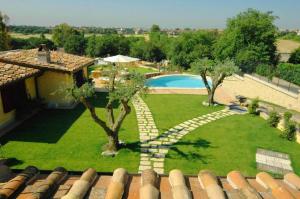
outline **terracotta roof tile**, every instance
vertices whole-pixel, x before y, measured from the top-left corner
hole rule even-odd
[[[284,181],[288,184],[296,189],[300,190],[300,178],[296,175],[293,173],[289,173],[284,176]]]
[[[11,64],[0,62],[0,87],[13,82],[26,78],[33,76],[41,72],[40,71],[40,70],[32,68],[24,67],[12,64]]]
[[[85,66],[93,64],[93,59],[81,56],[74,55],[62,52],[55,51],[51,51],[50,54],[50,63],[44,62],[39,61],[37,57],[38,51],[38,49],[32,49],[30,50],[23,50],[7,52],[6,53],[0,54],[0,61],[8,63],[12,63],[18,65],[29,66],[40,69],[49,69],[61,71],[67,71],[71,72],[81,68]]]
[[[272,177],[272,176],[265,172],[261,172],[257,174],[256,179],[259,183],[271,192],[274,197],[274,198],[279,199],[283,198],[286,199],[294,199],[295,197],[283,186],[281,186],[280,182],[279,182],[273,178]]]
[[[296,187],[299,177],[294,174],[287,174],[284,179],[275,179],[267,173],[259,173],[256,179],[245,177],[238,171],[229,172],[227,178],[214,176],[211,171],[201,171],[198,176],[184,176],[180,170],[174,170],[169,173],[169,176],[164,175],[160,176],[151,170],[144,171],[141,175],[130,175],[123,169],[118,169],[112,174],[103,174],[99,173],[99,178],[94,169],[88,169],[82,174],[74,175],[71,171],[67,177],[66,172],[62,169],[56,169],[48,175],[39,173],[35,167],[29,167],[22,172],[11,175],[10,180],[0,185],[0,198],[30,198],[34,199],[41,198],[65,198],[112,199],[118,198],[131,199],[156,199],[161,198],[166,199],[183,198],[208,199],[232,198],[243,199],[256,199],[260,198],[267,199],[295,199],[300,198],[300,190]],[[6,169],[0,169],[1,172],[10,172]],[[45,171],[40,172],[45,174]]]

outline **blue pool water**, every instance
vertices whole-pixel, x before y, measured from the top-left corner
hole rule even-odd
[[[204,82],[203,82],[202,78],[198,76],[188,75],[166,75],[168,76],[164,76],[152,78],[148,80],[147,79],[146,86],[150,87],[154,87],[173,88],[205,88]]]

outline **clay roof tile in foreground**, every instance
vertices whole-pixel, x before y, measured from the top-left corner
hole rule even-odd
[[[93,60],[93,59],[81,56],[74,55],[62,52],[56,51],[50,51],[50,63],[38,61],[38,49],[30,49],[32,50],[27,50],[9,51],[5,53],[0,54],[0,61],[3,62],[18,65],[36,68],[39,69],[48,69],[52,70],[72,72],[82,68],[82,67],[92,65],[94,61]]]
[[[0,199],[5,198],[29,198],[33,199],[46,198],[81,199],[85,198],[90,199],[156,199],[160,198],[165,199],[219,199],[226,198],[249,199],[300,199],[299,181],[300,177],[291,173],[285,175],[283,179],[275,179],[269,174],[262,172],[257,174],[256,178],[244,177],[239,171],[233,171],[228,173],[227,177],[217,177],[212,172],[205,170],[199,172],[198,176],[184,176],[180,170],[172,170],[168,175],[158,175],[152,170],[145,170],[141,175],[137,174],[128,174],[126,170],[121,168],[115,170],[113,174],[109,173],[98,173],[93,169],[89,169],[82,173],[76,172],[68,172],[60,167],[52,171],[39,171],[33,167],[29,167],[23,171],[14,170],[14,174],[11,174],[10,180],[7,180],[0,185]],[[6,172],[8,169],[0,169],[0,172]],[[6,176],[2,173],[0,173],[0,176]]]
[[[40,73],[40,70],[32,68],[24,67],[17,65],[0,62],[0,87],[4,86],[4,85],[30,77],[34,76]]]

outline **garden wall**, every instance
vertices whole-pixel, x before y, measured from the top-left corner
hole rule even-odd
[[[254,98],[258,97],[261,100],[265,101],[298,111],[300,111],[300,96],[299,91],[297,94],[276,86],[272,84],[247,74],[243,75],[245,76],[234,75],[225,79],[221,87],[229,94],[233,97],[238,95],[242,95],[249,98]]]

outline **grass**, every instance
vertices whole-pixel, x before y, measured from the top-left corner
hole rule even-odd
[[[133,72],[133,71],[143,74],[154,72],[158,71],[152,68],[140,67],[124,67],[127,68],[129,72]],[[104,70],[106,66],[94,65],[89,67],[88,66],[88,71],[89,75],[90,75],[92,71],[97,69],[100,68],[104,68]]]
[[[92,120],[88,111],[80,104],[75,110],[44,110],[8,135],[1,140],[3,150],[6,157],[11,158],[11,165],[15,168],[23,168],[29,165],[34,165],[41,169],[53,169],[58,166],[62,166],[69,170],[77,171],[81,171],[87,168],[92,167],[99,171],[106,172],[110,172],[119,167],[123,167],[132,172],[137,172],[139,161],[138,132],[134,108],[132,112],[125,120],[120,132],[120,139],[127,143],[127,148],[121,149],[116,157],[105,157],[101,156],[101,148],[107,141],[104,131]],[[104,106],[106,102],[106,95],[97,95],[93,102],[97,106],[96,110],[99,115],[104,116]]]
[[[295,41],[290,39],[278,39],[276,43],[277,49],[278,52],[285,53],[291,53],[295,50],[300,47],[300,43],[299,41]]]
[[[160,133],[162,133],[167,130],[185,121],[201,115],[207,114],[213,112],[220,110],[224,108],[223,106],[211,107],[206,107],[202,105],[203,101],[207,100],[207,96],[197,95],[174,95],[176,94],[157,95],[151,94],[153,95],[147,95],[143,98],[148,105],[153,115],[155,122]]]
[[[101,148],[106,142],[104,131],[93,122],[87,110],[80,104],[75,110],[45,110],[40,113],[5,137],[1,139],[2,147],[5,156],[11,159],[11,167],[16,168],[23,168],[29,165],[34,165],[42,169],[52,169],[61,165],[69,170],[81,171],[91,166],[101,172],[110,172],[119,167],[125,167],[129,172],[136,173],[138,169],[139,159],[139,148],[137,123],[134,110],[125,120],[120,133],[120,139],[126,141],[127,147],[120,150],[118,155],[113,158],[100,156]],[[181,169],[186,174],[195,174],[202,169],[210,169],[218,175],[225,175],[232,170],[240,170],[244,175],[253,176],[257,173],[255,161],[256,148],[262,148],[290,154],[296,174],[300,174],[300,145],[296,143],[287,141],[279,137],[279,130],[270,127],[261,117],[249,115],[235,115],[215,121],[200,127],[186,136],[171,148],[165,162],[165,173],[175,168]],[[205,107],[201,105],[207,96],[193,95],[148,95],[144,97],[154,116],[155,121],[161,133],[178,124],[194,117],[223,109],[223,107]],[[106,95],[102,94],[93,99],[99,114],[104,115],[104,106],[106,102]],[[119,105],[115,104],[115,109]]]
[[[37,37],[39,38],[41,34],[24,34],[20,33],[10,32],[11,37],[17,38],[26,39],[33,37]],[[52,34],[44,34],[47,39],[52,39]]]
[[[300,158],[300,145],[294,142],[287,141],[279,137],[279,130],[269,127],[265,121],[259,117],[250,115],[237,115],[225,118],[208,124],[197,129],[183,138],[183,139],[173,146],[169,152],[165,163],[167,172],[175,168],[180,168],[185,174],[194,174],[198,172],[202,169],[209,169],[213,171],[218,175],[225,175],[232,170],[238,170],[247,176],[255,176],[259,170],[256,169],[255,158],[256,148],[263,148],[268,150],[272,150],[289,154],[292,160],[293,166],[297,174],[300,174]]]
[[[156,72],[158,71],[152,68],[137,67],[127,67],[130,72],[134,72],[133,71],[143,74]]]

